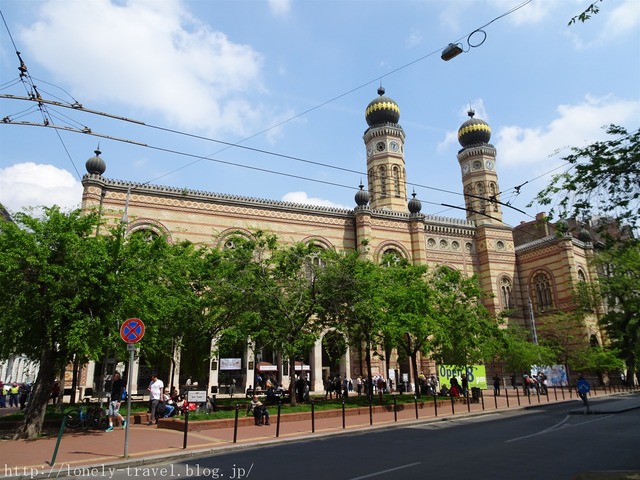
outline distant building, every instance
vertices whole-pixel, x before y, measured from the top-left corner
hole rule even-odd
[[[143,230],[168,237],[169,242],[185,240],[224,247],[231,236],[259,229],[274,233],[284,243],[309,242],[340,251],[358,249],[363,257],[379,262],[385,253],[392,253],[416,264],[445,265],[469,275],[476,274],[483,289],[489,294],[484,301],[492,313],[508,310],[510,321],[530,328],[552,311],[572,309],[572,291],[577,282],[594,280],[596,274],[589,262],[594,250],[590,239],[567,234],[558,235],[555,226],[544,221],[542,214],[534,222],[524,222],[514,228],[503,223],[503,205],[500,201],[497,151],[490,143],[491,130],[489,125],[469,112],[470,118],[459,127],[458,136],[461,147],[451,168],[459,168],[466,205],[466,219],[422,215],[420,202],[414,195],[408,199],[404,149],[406,133],[399,123],[401,109],[379,88],[379,95],[365,109],[367,126],[363,138],[366,154],[367,182],[356,192],[354,209],[332,208],[134,183],[105,178],[106,165],[99,152],[87,161],[88,174],[83,177],[82,209],[98,208],[107,219],[119,220],[128,204],[128,233]],[[289,372],[277,352],[266,351],[258,345],[250,345],[244,351],[226,354],[212,360],[203,380],[212,386],[221,386],[235,379],[239,388],[253,385],[259,372],[276,374],[286,383]],[[336,362],[327,353],[337,332],[326,332],[299,367],[311,381],[311,391],[321,391],[324,376],[337,374],[352,378],[364,374],[364,362],[360,352],[349,351]],[[375,359],[374,374],[397,379],[408,373],[416,379],[408,363],[393,356],[387,360]],[[585,342],[592,337],[602,344],[595,316],[581,327]],[[179,366],[163,365],[165,384],[179,384]],[[435,364],[425,357],[418,368],[428,375],[435,372]],[[142,370],[134,374],[141,386],[146,386],[148,372]]]

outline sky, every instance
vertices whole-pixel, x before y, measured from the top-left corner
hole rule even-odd
[[[460,148],[456,134],[470,107],[491,126],[499,184],[505,222],[513,226],[533,218],[550,206],[529,205],[554,175],[567,168],[561,158],[575,148],[608,138],[603,127],[613,123],[635,131],[640,125],[640,0],[602,0],[599,13],[584,23],[568,24],[571,18],[585,10],[592,0],[333,0],[0,0],[3,22],[0,29],[0,125],[0,201],[10,212],[43,205],[72,209],[80,205],[85,164],[98,148],[107,165],[104,177],[136,183],[351,209],[361,180],[366,184],[365,109],[381,84],[400,107],[400,124],[406,133],[405,156],[408,187],[422,202],[422,214],[464,219],[466,212],[441,205],[463,206],[461,173],[456,156]],[[17,49],[41,98],[69,106],[77,102],[84,107],[75,109],[14,98],[28,96],[30,91],[19,78]],[[465,52],[445,63],[439,56],[449,43],[458,43]],[[83,128],[101,136],[80,133]]]

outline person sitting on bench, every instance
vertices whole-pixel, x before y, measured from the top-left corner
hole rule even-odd
[[[249,405],[248,404],[247,414],[253,414],[256,426],[270,425],[269,420],[269,413],[266,407],[262,403],[259,399],[257,395],[254,395]]]

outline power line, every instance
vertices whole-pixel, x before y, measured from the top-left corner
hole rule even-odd
[[[247,149],[255,152],[338,170],[359,175],[366,175],[366,173],[354,170],[318,162],[241,145],[246,141],[329,104],[381,79],[396,73],[439,52],[439,49],[392,70],[381,76],[360,85],[315,106],[267,128],[236,143],[227,142],[154,125],[123,117],[84,108],[73,96],[58,86],[42,81],[63,91],[72,99],[74,103],[66,103],[43,99],[37,89],[18,50],[3,15],[2,17],[6,28],[19,60],[20,78],[27,88],[25,77],[28,83],[27,93],[29,97],[18,97],[10,95],[0,95],[3,98],[37,101],[39,109],[43,112],[44,126],[50,126],[52,115],[46,110],[46,105],[51,105],[78,110],[119,120],[146,126],[150,128],[221,144],[225,147],[216,153],[231,147]],[[197,158],[197,160],[147,182],[148,183],[188,167],[203,160],[209,160],[211,156],[200,156],[174,150],[156,147],[125,139],[118,139],[119,141],[167,152]],[[467,196],[499,204],[527,215],[525,212],[505,203],[498,201],[495,196],[488,198],[461,193],[414,183],[407,183],[407,185],[450,194]],[[304,179],[310,181],[316,180],[261,168],[237,164],[216,159],[211,159],[217,162],[270,173]],[[467,41],[483,28],[521,8],[533,0],[527,0],[473,31],[467,37]],[[58,130],[62,129],[79,133],[78,129],[72,128],[61,128],[56,125],[56,131],[61,142]],[[80,132],[93,134],[89,128],[84,126]],[[107,135],[94,134],[103,138],[117,139]],[[82,125],[69,117],[64,117],[80,126]],[[79,177],[80,175],[69,154],[69,157]],[[10,123],[10,117],[4,117],[3,122]],[[320,183],[331,183],[317,180]],[[20,122],[25,125],[30,123]]]

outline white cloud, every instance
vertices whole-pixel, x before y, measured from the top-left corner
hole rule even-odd
[[[409,33],[408,38],[407,36],[406,43],[408,48],[412,48],[418,46],[422,43],[423,38],[422,37],[422,33],[418,30],[414,28],[412,28]]]
[[[154,2],[132,0],[123,5],[117,5],[107,0],[48,2],[43,3],[35,22],[20,32],[20,42],[28,52],[28,58],[34,58],[52,73],[52,82],[64,83],[79,101],[89,108],[96,102],[111,102],[115,111],[119,105],[136,108],[148,114],[160,112],[165,121],[182,128],[196,129],[210,133],[230,132],[242,135],[253,130],[249,113],[252,109],[247,96],[263,91],[262,78],[263,57],[250,46],[232,42],[226,35],[194,19],[178,0]]]
[[[550,166],[554,161],[550,157],[557,151],[566,153],[566,147],[580,147],[607,137],[602,127],[606,124],[616,124],[626,126],[629,122],[633,123],[632,128],[636,127],[635,123],[640,114],[640,102],[623,100],[608,97],[596,98],[588,95],[582,103],[575,105],[561,105],[557,107],[557,117],[545,126],[528,127],[516,126],[504,126],[494,133],[494,143],[499,152],[501,165],[522,167],[528,165]]]
[[[640,22],[640,8],[637,0],[626,0],[620,5],[614,8],[607,17],[605,26],[602,30],[602,35],[608,37],[618,37],[628,33],[636,31]],[[602,7],[601,12],[606,12],[607,7]]]
[[[21,211],[22,208],[59,205],[64,211],[79,207],[83,188],[80,182],[75,179],[72,174],[67,171],[50,165],[29,162],[14,165],[0,169],[0,202],[11,212]]]
[[[271,11],[274,15],[279,16],[287,14],[291,8],[291,0],[268,0],[268,4]]]
[[[328,200],[312,197],[308,197],[307,192],[298,191],[296,192],[290,192],[286,194],[282,197],[282,201],[300,204],[312,205],[345,209],[351,208]]]

